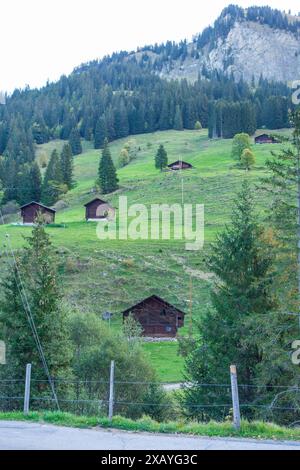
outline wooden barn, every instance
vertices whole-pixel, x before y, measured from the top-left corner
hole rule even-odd
[[[34,224],[38,215],[41,214],[46,224],[50,224],[55,222],[55,217],[56,211],[40,203],[38,203],[33,201],[21,207],[21,215],[23,220],[23,224]]]
[[[140,323],[143,329],[143,336],[148,337],[175,338],[179,328],[184,326],[185,313],[159,297],[154,295],[148,298],[147,298],[123,312],[123,320],[131,314],[132,314],[136,321]]]
[[[171,170],[175,171],[191,169],[194,167],[192,165],[186,162],[179,160],[177,161],[172,163],[168,165],[168,168]]]
[[[274,137],[270,135],[266,134],[262,134],[256,137],[255,138],[255,144],[276,144],[280,142]]]
[[[110,206],[110,204],[109,203],[99,198],[96,198],[91,201],[86,204],[85,203],[86,213],[86,221],[96,221],[106,219],[109,213],[110,212],[115,210]]]

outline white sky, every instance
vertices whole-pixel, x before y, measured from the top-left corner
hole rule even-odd
[[[296,14],[300,9],[299,0],[236,0],[216,0],[208,2],[197,0],[0,0],[0,49],[1,57],[0,80],[0,90],[12,90],[16,87],[24,87],[27,83],[32,87],[44,85],[47,79],[56,80],[63,74],[69,74],[74,67],[86,61],[95,59],[119,50],[132,50],[139,46],[172,40],[189,39],[214,21],[224,7],[231,3],[246,7],[254,4],[267,5],[286,11],[290,9]]]

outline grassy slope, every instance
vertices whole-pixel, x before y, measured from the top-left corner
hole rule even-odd
[[[229,219],[232,200],[245,177],[254,183],[265,173],[264,164],[270,153],[270,145],[263,145],[255,148],[257,160],[256,168],[248,173],[236,167],[230,156],[231,141],[208,141],[207,131],[171,131],[135,136],[134,140],[140,149],[137,158],[128,166],[118,171],[121,188],[119,192],[106,198],[117,208],[119,194],[128,196],[129,203],[181,203],[181,175],[177,173],[160,173],[154,167],[153,160],[158,144],[163,143],[167,150],[170,162],[181,157],[194,165],[195,169],[182,173],[184,185],[184,203],[205,203],[205,247],[203,252],[187,252],[183,241],[99,241],[96,236],[96,223],[85,223],[83,204],[92,198],[91,190],[96,178],[100,152],[92,149],[88,143],[84,143],[84,153],[75,158],[75,174],[77,185],[67,196],[68,208],[58,213],[56,221],[66,227],[51,227],[47,229],[66,262],[62,271],[66,295],[73,308],[101,313],[107,310],[114,312],[113,328],[119,328],[121,323],[120,311],[152,293],[160,295],[189,313],[189,295],[190,277],[193,282],[193,322],[199,317],[209,302],[210,280],[203,261],[211,242]],[[145,349],[158,373],[158,377],[163,381],[180,381],[183,377],[183,360],[178,356],[176,343],[158,344],[145,344]],[[0,227],[0,241],[8,232],[15,249],[23,245],[23,235],[29,233],[30,228],[17,226]],[[126,139],[111,143],[112,156],[116,161]],[[56,146],[61,148],[61,141],[40,146],[38,153],[48,154]],[[257,192],[259,216],[265,203],[264,197]],[[187,314],[185,327],[181,332],[186,333],[191,320]]]
[[[93,428],[100,426],[104,428],[112,428],[136,432],[149,432],[173,434],[185,434],[197,436],[214,437],[227,437],[244,438],[282,440],[300,441],[300,432],[299,428],[288,428],[279,426],[271,423],[242,421],[241,427],[240,431],[236,431],[230,422],[219,423],[215,422],[205,423],[192,423],[180,422],[158,423],[147,417],[134,421],[123,417],[115,416],[111,423],[108,418],[77,416],[68,413],[50,412],[32,412],[26,415],[20,412],[13,412],[11,413],[0,413],[0,420],[24,421],[46,423],[55,425],[79,428]]]

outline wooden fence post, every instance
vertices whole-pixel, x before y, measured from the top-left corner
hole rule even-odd
[[[111,361],[110,372],[110,381],[109,400],[109,420],[112,421],[114,408],[114,376],[115,362],[113,361]]]
[[[31,376],[31,364],[27,364],[26,369],[25,389],[24,396],[24,414],[28,414],[29,413],[30,397]]]
[[[233,406],[234,426],[236,430],[240,430],[241,425],[240,410],[239,397],[238,388],[237,373],[237,369],[235,365],[230,366],[231,384],[232,398]]]

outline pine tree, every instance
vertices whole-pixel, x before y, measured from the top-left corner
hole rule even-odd
[[[168,163],[168,158],[167,153],[163,145],[161,144],[159,147],[159,148],[155,157],[155,167],[158,169],[162,170],[167,167]]]
[[[42,184],[42,178],[39,166],[35,161],[31,166],[29,174],[30,174],[30,183],[31,181],[30,188],[30,193],[31,191],[30,200],[33,201],[40,202],[41,198]]]
[[[51,157],[46,170],[42,186],[42,199],[43,203],[49,205],[53,205],[66,190],[65,186],[63,184],[63,178],[61,168],[61,164],[59,156],[57,150],[54,150],[51,155]]]
[[[27,246],[22,256],[17,258],[16,263],[17,267],[11,270],[9,275],[5,279],[2,285],[4,296],[1,306],[1,321],[4,326],[3,331],[5,335],[4,339],[8,347],[7,355],[9,360],[7,366],[13,378],[23,378],[26,364],[31,362],[33,379],[47,380],[30,326],[24,308],[23,302],[20,293],[20,277],[25,289],[32,314],[49,369],[51,376],[67,378],[69,372],[71,353],[65,312],[62,306],[61,285],[57,276],[57,265],[49,237],[45,231],[42,220],[38,218],[38,224],[33,228],[32,235],[27,238]],[[47,394],[50,394],[44,384],[37,384],[33,382],[32,387],[36,392],[46,388]]]
[[[179,105],[177,105],[176,108],[175,116],[174,121],[174,129],[179,131],[182,130],[183,130],[183,123],[181,110]]]
[[[112,160],[111,155],[109,148],[107,138],[104,143],[104,148],[102,152],[102,156],[100,160],[99,169],[99,183],[102,193],[105,194],[112,193],[118,189],[118,181],[116,170]]]
[[[78,155],[82,153],[82,148],[80,134],[77,128],[74,128],[71,133],[69,139],[69,144],[71,147],[73,156]]]
[[[255,374],[261,360],[261,356],[257,344],[250,345],[246,342],[255,333],[255,324],[251,330],[248,324],[249,318],[259,314],[266,318],[268,313],[277,305],[271,289],[274,276],[272,247],[265,241],[263,229],[258,225],[253,205],[253,195],[246,181],[235,202],[230,225],[217,237],[217,241],[213,244],[210,258],[208,263],[210,271],[216,275],[215,286],[211,293],[212,309],[208,310],[199,323],[199,337],[186,361],[187,381],[196,385],[185,390],[184,405],[188,415],[200,419],[218,418],[222,420],[230,410],[225,408],[202,409],[194,406],[200,404],[223,404],[228,402],[227,390],[213,387],[209,388],[196,387],[201,383],[227,383],[229,367],[233,364],[238,366],[240,383],[253,384],[255,380]],[[257,391],[251,388],[240,390],[240,398],[243,403],[251,403]]]
[[[74,186],[73,175],[73,158],[71,146],[69,144],[65,144],[62,150],[61,157],[62,182],[70,189]]]
[[[106,121],[104,116],[102,116],[98,119],[95,130],[95,135],[94,139],[95,139],[94,145],[95,149],[102,149],[104,145],[104,142],[107,137],[107,130]]]

